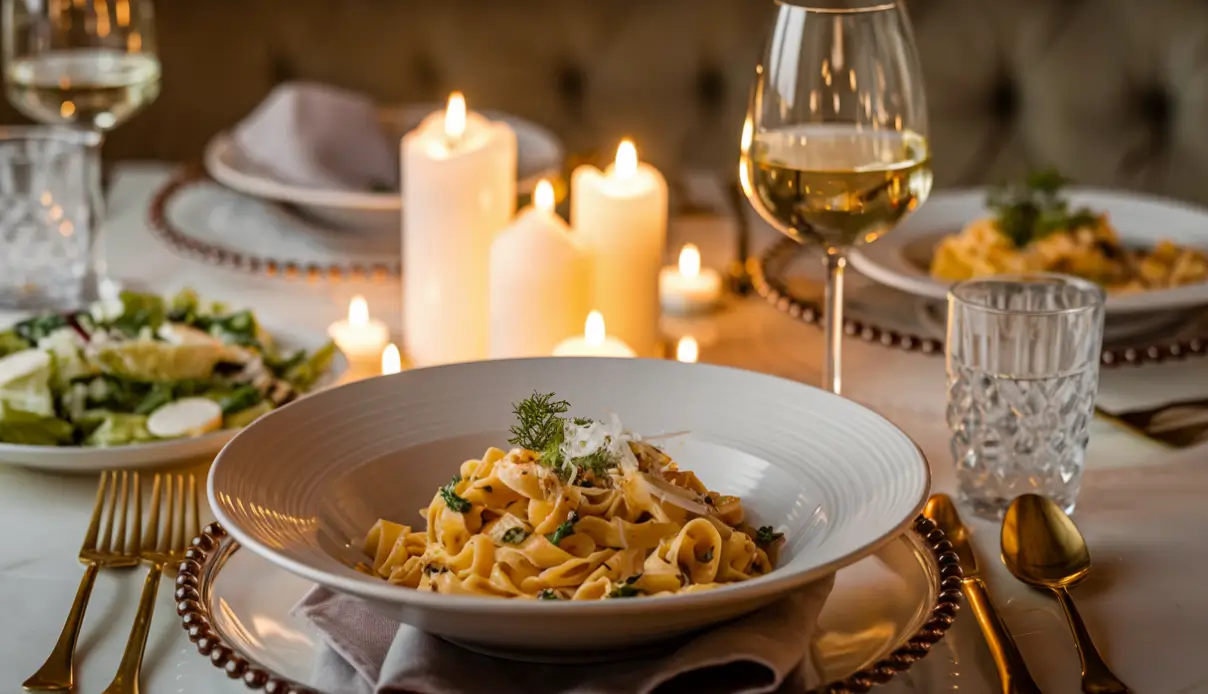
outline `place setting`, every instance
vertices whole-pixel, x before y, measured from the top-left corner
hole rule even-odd
[[[260,691],[276,694],[811,694],[1195,692],[1208,673],[1195,655],[1208,607],[1198,590],[1208,429],[1208,213],[1191,203],[1068,178],[1041,153],[1015,176],[980,176],[951,187],[947,101],[933,99],[934,20],[895,3],[777,1],[763,8],[764,45],[749,56],[724,167],[667,160],[644,101],[671,98],[670,66],[634,72],[641,89],[602,110],[591,100],[607,74],[557,67],[553,88],[565,110],[530,108],[499,69],[532,64],[518,44],[483,55],[494,35],[468,42],[456,65],[479,63],[487,78],[394,65],[400,87],[279,62],[272,81],[226,77],[240,95],[190,143],[190,154],[131,163],[113,129],[137,130],[183,98],[170,66],[190,60],[179,31],[222,7],[187,16],[152,0],[41,4],[4,2],[4,72],[9,103],[37,125],[0,125],[0,524],[0,609],[17,627],[0,634],[0,685],[31,692]],[[682,130],[722,129],[728,82],[710,70],[690,78],[703,116]],[[320,20],[337,44],[355,22],[372,34],[376,14],[343,9]],[[269,43],[288,53],[299,27],[286,17]],[[707,13],[681,32],[736,24]],[[646,39],[620,31],[617,48],[636,51]],[[586,5],[557,17],[602,18]]]

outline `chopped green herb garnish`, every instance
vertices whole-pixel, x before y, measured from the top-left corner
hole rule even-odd
[[[577,512],[572,511],[568,516],[566,521],[559,525],[553,533],[546,534],[547,541],[556,546],[566,537],[574,534],[574,526],[577,522],[579,518]]]
[[[1070,210],[1068,200],[1061,196],[1061,190],[1069,181],[1054,169],[1048,169],[1031,173],[1022,185],[1006,185],[993,189],[987,196],[987,205],[994,213],[997,227],[1016,247],[1021,248],[1034,241],[1052,233],[1094,224],[1099,216],[1087,209]]]
[[[455,490],[456,484],[461,481],[461,475],[455,475],[449,483],[440,489],[440,495],[449,509],[459,513],[467,513],[471,508],[471,504],[465,499],[457,494]]]
[[[608,594],[607,598],[623,598],[634,597],[642,594],[646,592],[633,585],[642,577],[643,573],[638,573],[626,579],[622,584],[617,586]]]
[[[492,493],[494,488],[490,485],[483,485],[482,488],[484,490],[488,493]]]
[[[712,561],[714,557],[714,550],[711,546],[706,553],[702,555],[695,557],[699,563],[708,563]]]
[[[758,546],[763,546],[770,545],[783,537],[783,533],[775,532],[773,526],[763,526],[757,529],[755,540]]]
[[[423,571],[426,575],[431,576],[437,574],[444,573],[449,570],[445,567],[432,564],[424,566]]]
[[[537,596],[538,600],[559,600],[560,598],[557,593],[552,590],[547,588],[539,592]]]
[[[519,544],[525,540],[530,534],[528,531],[521,527],[512,527],[503,533],[501,540],[507,544]]]

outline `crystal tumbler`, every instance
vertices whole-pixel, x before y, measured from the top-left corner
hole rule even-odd
[[[90,132],[48,127],[2,127],[0,131],[0,307],[23,309],[58,309],[79,307],[90,269],[99,179],[96,158],[99,136]]]
[[[1051,274],[993,276],[959,283],[949,291],[946,358],[948,403],[947,415],[961,501],[978,515],[999,520],[1014,497],[1029,492],[1048,496],[1068,512],[1073,511],[1082,476],[1097,385],[1104,321],[1104,293],[1098,285],[1076,278]]]

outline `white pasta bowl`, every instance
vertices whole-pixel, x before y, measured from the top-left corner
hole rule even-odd
[[[930,491],[929,466],[916,445],[890,422],[853,402],[793,381],[724,367],[653,360],[576,358],[544,358],[469,363],[410,371],[335,388],[280,408],[238,434],[219,454],[209,477],[208,494],[217,518],[242,545],[288,571],[368,602],[384,615],[474,648],[525,658],[564,657],[641,646],[724,621],[756,609],[872,553],[905,530],[919,512]],[[360,551],[365,533],[380,517],[424,528],[421,512],[464,461],[481,457],[489,446],[506,448],[513,404],[534,392],[553,392],[572,404],[571,415],[601,418],[615,412],[627,428],[648,438],[676,433],[657,442],[684,469],[693,471],[711,490],[741,497],[751,526],[771,525],[786,535],[775,570],[763,576],[696,593],[587,601],[512,599],[443,594],[395,586],[353,568],[368,558]]]

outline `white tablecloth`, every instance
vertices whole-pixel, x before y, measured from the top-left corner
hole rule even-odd
[[[1093,430],[1087,488],[1075,516],[1090,539],[1097,566],[1086,586],[1075,591],[1086,621],[1118,674],[1138,692],[1177,694],[1208,690],[1208,660],[1198,656],[1208,639],[1208,592],[1201,590],[1197,571],[1208,566],[1208,550],[1200,538],[1208,528],[1208,473],[1189,468],[1208,463],[1206,447],[1174,453],[1098,422]],[[81,575],[75,557],[91,508],[96,480],[0,467],[0,616],[0,691],[13,691],[42,662],[54,642]],[[213,268],[176,256],[151,235],[144,222],[149,195],[166,174],[163,166],[124,166],[113,186],[106,245],[112,274],[132,284],[164,292],[190,286],[207,296],[255,308],[267,324],[319,332],[345,312],[352,294],[365,294],[373,312],[397,330],[401,303],[397,284],[306,284]],[[943,418],[943,360],[850,341],[845,352],[845,394],[882,412],[915,438],[933,463],[936,490],[951,490],[952,477]],[[755,368],[808,382],[818,382],[822,343],[817,329],[795,323],[754,299],[732,307],[707,326],[719,339],[703,345],[702,360]],[[1051,600],[1016,583],[997,562],[997,527],[976,521],[974,528],[992,590],[1036,677],[1048,693],[1078,692],[1078,663],[1059,610]],[[143,575],[139,572],[100,574],[81,640],[79,670],[80,692],[99,692],[111,678],[133,618]],[[163,587],[144,667],[145,692],[243,692],[198,654],[179,627],[169,587]],[[967,609],[951,636],[911,674],[886,688],[886,692],[957,690],[977,694],[997,691],[993,672]],[[1103,373],[1102,401],[1149,404],[1208,389],[1208,362]]]

